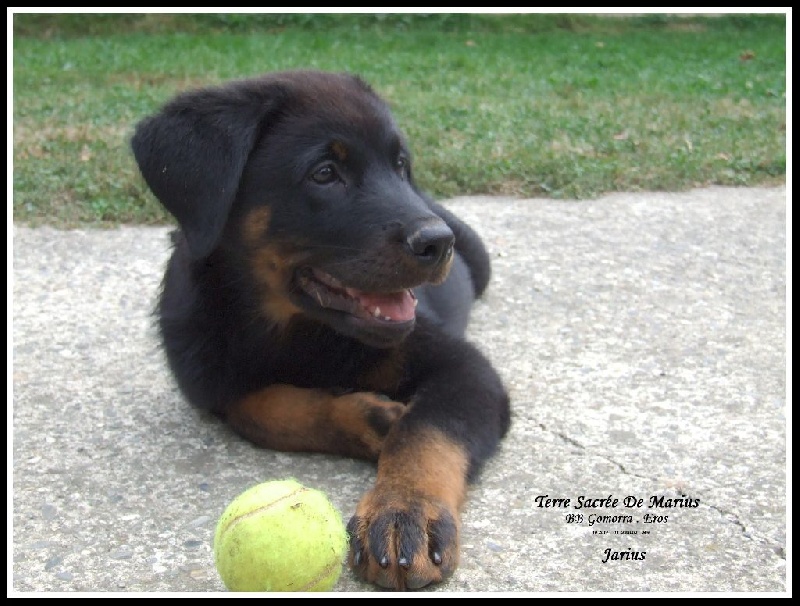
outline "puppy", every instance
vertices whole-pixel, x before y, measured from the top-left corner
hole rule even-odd
[[[361,79],[345,74],[293,70],[181,94],[137,126],[131,144],[136,161],[150,189],[178,223],[157,309],[160,333],[170,369],[189,403],[217,414],[244,438],[269,449],[328,453],[377,461],[377,481],[359,502],[349,523],[349,567],[363,580],[397,590],[417,589],[446,579],[458,565],[460,512],[468,485],[509,429],[509,399],[499,376],[481,352],[463,338],[473,300],[484,292],[490,277],[490,258],[477,234],[453,214],[424,195],[414,183],[410,151],[385,102]]]

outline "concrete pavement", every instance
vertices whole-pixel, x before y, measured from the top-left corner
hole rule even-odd
[[[515,200],[496,198],[458,198],[446,203],[484,235],[494,260],[494,279],[473,315],[469,336],[497,365],[511,393],[514,417],[510,435],[472,490],[464,513],[461,568],[438,592],[787,592],[787,413],[787,269],[786,188],[763,189],[712,188],[680,193],[616,194],[592,201]],[[256,449],[211,418],[188,407],[173,384],[157,345],[150,314],[168,253],[167,228],[65,231],[13,228],[13,356],[9,502],[13,527],[9,537],[9,595],[41,592],[223,592],[210,547],[216,520],[232,497],[257,482],[290,476],[327,492],[346,520],[375,475],[372,465],[328,456],[278,453]],[[373,592],[345,571],[335,590],[343,592]]]

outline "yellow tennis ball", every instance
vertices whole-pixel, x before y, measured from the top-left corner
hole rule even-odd
[[[214,555],[216,567],[225,586],[231,591],[330,591],[335,584],[341,573],[348,542],[347,533],[340,514],[323,492],[305,487],[293,479],[258,484],[243,492],[230,503],[218,521],[214,539]]]

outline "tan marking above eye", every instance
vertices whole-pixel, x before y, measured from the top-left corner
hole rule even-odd
[[[348,151],[346,147],[343,143],[337,141],[331,144],[331,149],[337,158],[341,162],[346,162],[348,155]]]

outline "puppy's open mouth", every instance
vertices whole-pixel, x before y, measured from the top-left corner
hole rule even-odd
[[[341,281],[318,269],[307,267],[298,271],[296,281],[300,288],[323,308],[340,311],[370,322],[396,324],[404,324],[414,320],[417,300],[410,288],[391,292],[369,292],[346,286]]]

